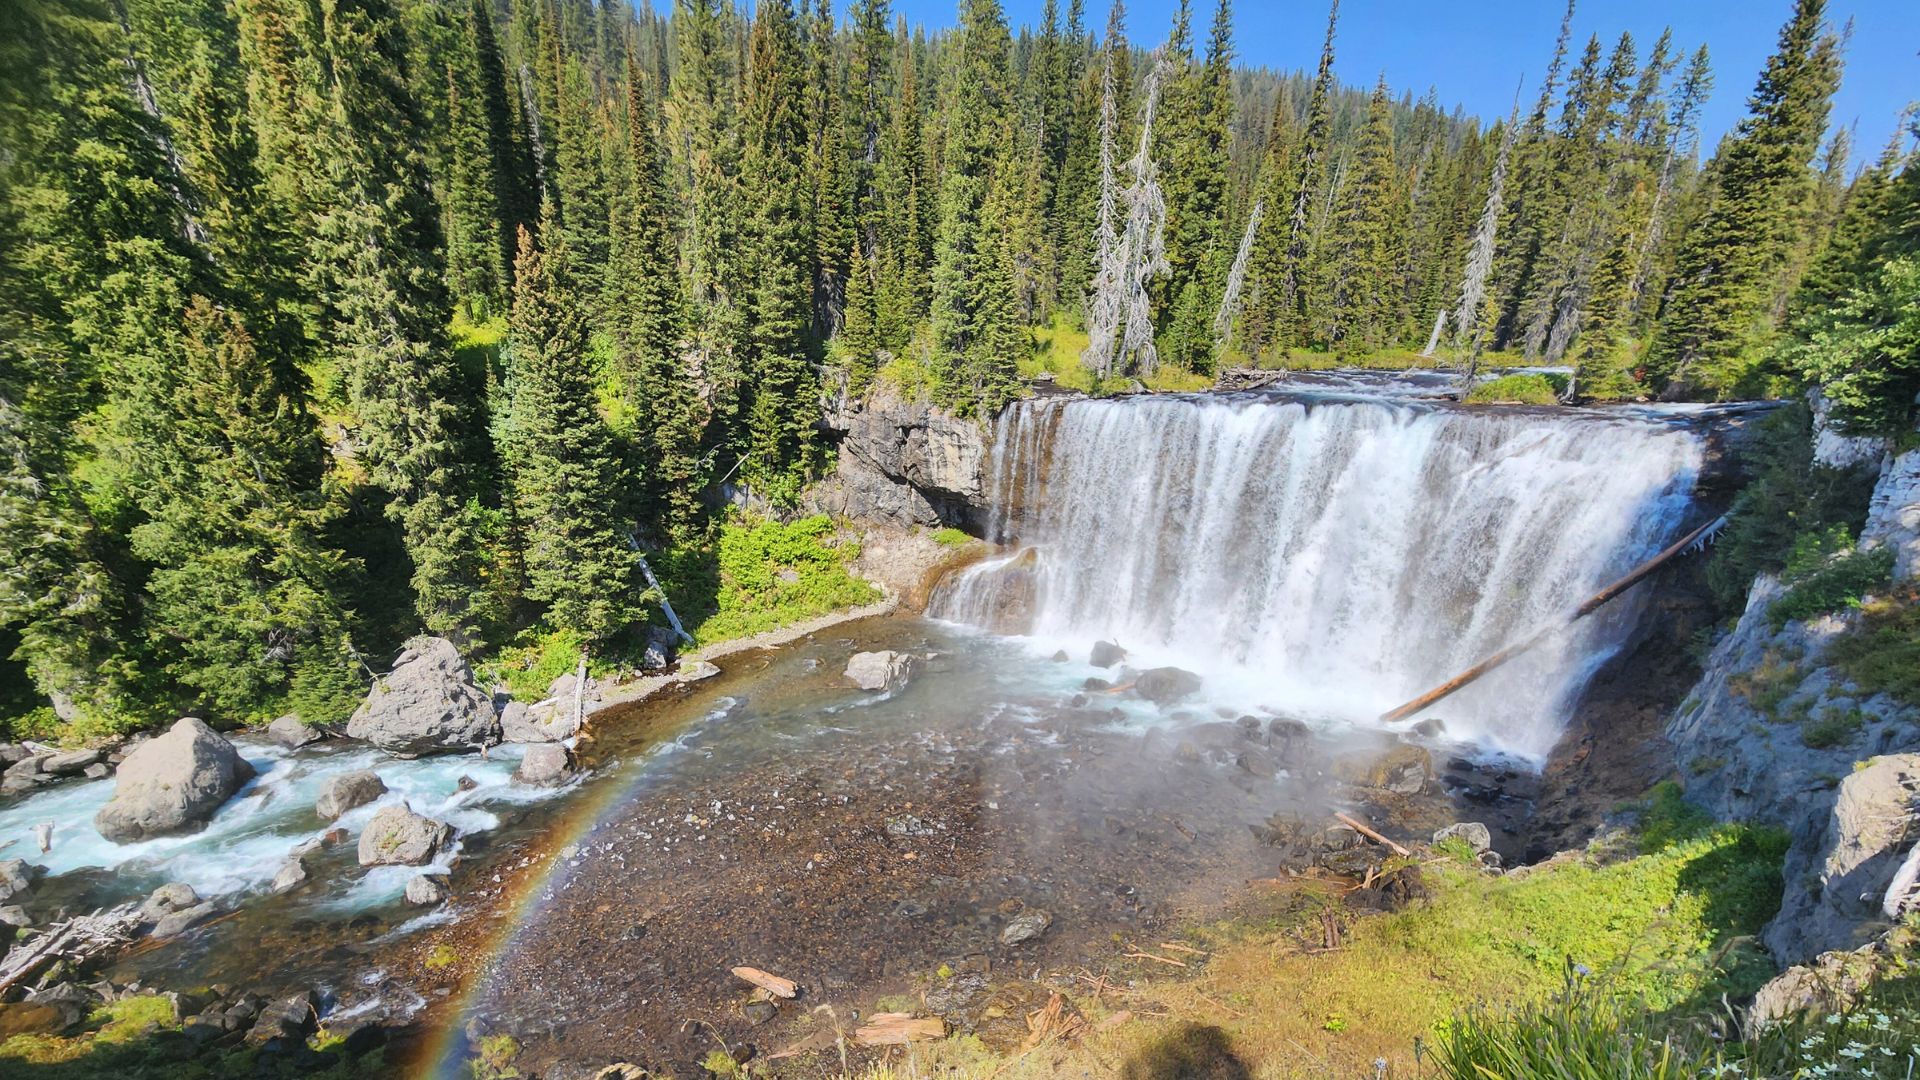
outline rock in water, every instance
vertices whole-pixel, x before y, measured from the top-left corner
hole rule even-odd
[[[446,824],[415,813],[403,804],[381,809],[369,823],[361,836],[358,847],[358,860],[361,866],[387,865],[421,865],[430,862],[450,837],[450,829]]]
[[[1199,692],[1203,683],[1198,675],[1175,667],[1160,667],[1141,672],[1135,680],[1134,690],[1140,696],[1163,706],[1175,703]]]
[[[1097,641],[1091,650],[1090,663],[1094,666],[1102,668],[1108,668],[1126,659],[1127,651],[1113,642],[1103,641]]]
[[[41,760],[40,768],[43,773],[63,776],[77,774],[100,762],[104,755],[99,749],[84,749],[76,751],[51,755]]]
[[[1051,925],[1052,917],[1049,912],[1039,909],[1030,909],[1010,919],[1000,934],[1000,943],[1004,946],[1012,947],[1034,940],[1042,936]]]
[[[277,718],[267,726],[267,735],[276,742],[289,748],[298,748],[320,740],[325,737],[325,732],[317,728],[309,726],[296,714],[289,713]]]
[[[150,933],[153,938],[165,939],[177,936],[198,925],[214,915],[217,909],[213,902],[207,901],[163,916],[157,920]]]
[[[443,879],[423,874],[410,879],[405,890],[405,898],[407,903],[417,906],[432,906],[444,902],[448,896],[448,889]]]
[[[232,744],[196,717],[181,718],[168,732],[139,746],[119,766],[114,796],[95,816],[94,823],[102,837],[123,844],[198,828],[255,773],[252,767],[237,753]]]
[[[28,863],[23,859],[15,858],[0,861],[0,902],[22,898],[46,872],[44,867]]]
[[[289,857],[282,865],[270,885],[270,892],[277,894],[289,891],[308,881],[309,874],[303,858],[297,854]]]
[[[871,691],[893,690],[905,685],[911,675],[912,659],[909,655],[888,650],[873,652],[859,652],[849,659],[844,676],[859,689]]]
[[[1489,828],[1484,824],[1476,822],[1461,822],[1441,828],[1432,835],[1432,843],[1436,845],[1451,839],[1461,839],[1468,843],[1476,855],[1487,852],[1491,847],[1491,834]]]
[[[159,885],[141,905],[140,914],[143,921],[153,922],[169,914],[192,907],[200,903],[200,898],[191,886],[180,882]]]
[[[370,770],[358,770],[329,777],[316,800],[315,811],[323,820],[334,820],[350,810],[374,801],[387,792],[387,788],[379,776]]]
[[[501,712],[501,732],[503,741],[510,743],[531,743],[560,742],[578,733],[571,696],[567,696],[530,707],[520,702],[510,702]]]
[[[468,665],[451,642],[441,637],[415,638],[397,659],[392,671],[376,683],[348,723],[347,734],[400,757],[471,750],[499,741],[499,721],[491,699],[476,685]]]
[[[552,786],[564,783],[571,773],[566,747],[555,743],[544,743],[529,747],[513,777],[518,782],[535,785]]]

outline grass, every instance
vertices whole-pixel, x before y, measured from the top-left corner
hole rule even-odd
[[[1098,378],[1080,362],[1090,339],[1067,312],[1055,312],[1049,324],[1030,328],[1034,347],[1032,353],[1018,361],[1019,374],[1030,381],[1047,374],[1057,386],[1093,395],[1102,395],[1125,392],[1135,381],[1127,377]],[[1197,392],[1212,388],[1213,376],[1163,364],[1153,375],[1142,381],[1148,390],[1159,392]]]
[[[1890,581],[1893,564],[1892,551],[1883,548],[1868,552],[1850,552],[1831,559],[1816,569],[1806,572],[1768,607],[1768,617],[1774,629],[1778,630],[1790,621],[1802,620],[1858,606],[1868,592],[1885,585]]]
[[[962,530],[952,527],[943,527],[933,532],[932,539],[943,546],[951,548],[963,547],[972,541],[972,537]]]
[[[1828,646],[1828,656],[1860,690],[1868,694],[1886,694],[1908,704],[1920,703],[1920,593],[1911,588],[1867,604],[1862,611],[1860,624],[1854,631],[1835,640]]]
[[[1713,825],[1669,784],[1654,792],[1640,809],[1640,834],[1524,875],[1490,876],[1447,859],[1424,867],[1431,900],[1394,913],[1356,919],[1345,910],[1337,885],[1302,880],[1275,889],[1234,919],[1197,929],[1186,940],[1211,954],[1199,973],[1172,978],[1144,967],[1119,1000],[1077,999],[1095,1029],[1078,1047],[985,1062],[955,1040],[927,1045],[915,1062],[919,1075],[1020,1078],[1055,1075],[1328,1077],[1417,1076],[1416,1041],[1430,1049],[1467,1016],[1504,1017],[1508,1008],[1546,1009],[1582,967],[1636,1007],[1685,1016],[1714,1008],[1721,994],[1750,994],[1773,970],[1751,937],[1778,908],[1786,837],[1775,830]],[[1338,949],[1323,948],[1326,918],[1345,928]],[[1133,1018],[1103,1030],[1100,1021],[1123,1007]],[[1561,1074],[1499,1072],[1495,1078]]]
[[[1729,676],[1727,683],[1730,691],[1745,700],[1756,710],[1774,719],[1779,719],[1779,708],[1806,678],[1807,671],[1799,662],[1799,657],[1777,648],[1767,648],[1754,668]]]
[[[1529,373],[1515,373],[1501,376],[1475,385],[1468,393],[1466,401],[1473,404],[1512,403],[1531,405],[1554,405],[1559,401],[1552,384],[1544,375]]]
[[[860,554],[857,542],[840,537],[833,521],[822,514],[786,522],[737,514],[723,524],[713,545],[668,553],[662,571],[677,609],[699,646],[740,638],[874,601],[882,595],[873,585],[852,575],[848,565]]]

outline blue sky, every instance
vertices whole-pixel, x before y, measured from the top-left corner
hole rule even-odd
[[[1395,91],[1436,89],[1443,104],[1459,104],[1483,118],[1507,112],[1517,79],[1526,76],[1525,99],[1530,103],[1549,57],[1563,5],[1557,0],[1343,0],[1336,50],[1336,72],[1345,83],[1369,86],[1382,71]],[[1632,32],[1643,53],[1669,24],[1686,51],[1706,42],[1713,61],[1715,89],[1702,118],[1707,149],[1744,114],[1744,102],[1791,9],[1790,0],[1580,0],[1574,18],[1574,49],[1596,32],[1609,47],[1622,30]],[[1862,157],[1875,157],[1894,129],[1899,109],[1920,95],[1920,0],[1830,0],[1829,13],[1836,25],[1854,20],[1843,86],[1835,101],[1834,124],[1857,123]],[[1289,69],[1314,66],[1327,11],[1324,1],[1277,3],[1236,0],[1234,43],[1243,62]],[[1129,37],[1145,47],[1164,41],[1175,0],[1131,0],[1127,5]],[[907,19],[934,28],[953,24],[959,0],[894,0]],[[1005,0],[1010,23],[1038,25],[1043,0]],[[1203,40],[1216,0],[1194,0],[1196,37]],[[1096,32],[1106,25],[1107,0],[1088,0],[1088,22]]]

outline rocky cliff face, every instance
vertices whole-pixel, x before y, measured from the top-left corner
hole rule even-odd
[[[991,431],[986,424],[962,418],[928,404],[905,400],[892,391],[880,386],[861,399],[843,396],[828,406],[822,424],[839,450],[836,473],[810,493],[817,510],[863,519],[919,526],[976,524],[985,507],[985,471]]]
[[[1895,770],[1863,763],[1920,747],[1920,711],[1888,697],[1863,695],[1827,660],[1828,645],[1851,627],[1852,612],[1772,626],[1768,608],[1785,590],[1774,578],[1756,579],[1736,628],[1715,646],[1693,691],[1671,718],[1666,731],[1690,799],[1724,818],[1770,822],[1787,828],[1791,837],[1783,912],[1766,933],[1766,942],[1783,964],[1803,963],[1823,950],[1856,943],[1877,910],[1859,881],[1864,867],[1888,874],[1910,843],[1911,791],[1920,788]],[[1884,461],[1860,547],[1892,547],[1896,557],[1896,581],[1909,582],[1920,576],[1920,452],[1912,451]],[[1869,783],[1860,777],[1882,777],[1888,782]]]

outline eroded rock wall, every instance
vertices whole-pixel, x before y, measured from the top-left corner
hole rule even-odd
[[[964,418],[926,403],[907,400],[888,388],[878,386],[863,397],[842,397],[830,403],[822,419],[826,432],[839,449],[836,473],[809,493],[815,509],[858,519],[918,526],[977,526],[986,507],[985,474],[992,431],[986,423]]]

